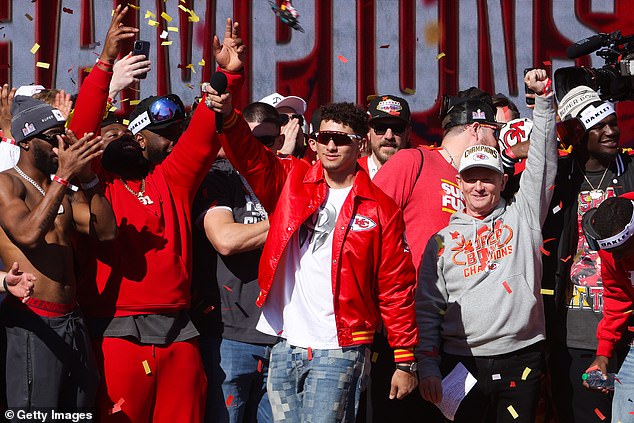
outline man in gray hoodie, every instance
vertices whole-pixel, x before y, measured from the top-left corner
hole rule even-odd
[[[551,198],[557,163],[555,117],[549,80],[544,70],[533,70],[526,75],[525,82],[538,93],[529,156],[520,183],[520,190],[509,203],[500,196],[508,177],[504,174],[499,152],[490,146],[476,145],[466,149],[461,158],[457,181],[465,200],[465,209],[452,215],[449,225],[430,239],[423,257],[416,297],[419,343],[416,350],[419,364],[420,393],[426,400],[439,404],[443,396],[441,377],[451,371],[458,363],[462,363],[476,379],[477,383],[461,403],[455,415],[455,422],[480,421],[487,413],[497,415],[497,421],[534,422],[543,357],[541,342],[545,339],[544,312],[540,290],[542,237],[541,230]]]

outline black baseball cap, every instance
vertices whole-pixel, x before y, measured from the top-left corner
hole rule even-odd
[[[400,97],[389,95],[380,95],[373,98],[369,103],[367,112],[369,116],[369,120],[372,120],[380,118],[397,118],[409,124],[411,116],[410,109],[407,101]]]
[[[180,98],[174,94],[170,94],[165,96],[154,96],[146,98],[139,103],[130,115],[130,123],[128,127],[133,134],[145,129],[155,131],[167,128],[176,123],[182,122],[186,118],[185,108]]]

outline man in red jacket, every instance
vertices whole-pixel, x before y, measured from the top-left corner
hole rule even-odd
[[[319,160],[313,167],[292,157],[279,158],[253,138],[247,125],[236,111],[225,108],[225,127],[220,139],[226,155],[238,171],[245,177],[266,210],[271,210],[270,231],[260,260],[259,281],[261,291],[256,303],[264,309],[256,329],[283,338],[271,351],[268,391],[275,421],[354,421],[359,394],[370,365],[368,346],[380,321],[384,323],[397,365],[392,378],[390,397],[401,399],[417,386],[413,348],[417,338],[413,301],[415,273],[409,249],[405,241],[402,215],[396,204],[371,183],[369,177],[356,163],[368,132],[367,114],[349,102],[322,106],[319,134],[313,148]]]
[[[608,361],[613,355],[617,343],[625,332],[634,307],[634,191],[618,197],[607,198],[598,208],[589,210],[583,217],[583,228],[591,248],[598,251],[601,262],[601,273],[603,281],[603,317],[597,328],[598,345],[595,360],[587,370],[598,369],[607,376]],[[634,415],[630,412],[634,409],[631,400],[634,396],[634,349],[631,348],[618,372],[612,405],[612,421],[634,422]]]

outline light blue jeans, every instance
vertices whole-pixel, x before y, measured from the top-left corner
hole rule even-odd
[[[266,391],[266,380],[271,347],[263,345],[245,343],[237,341],[201,336],[199,342],[208,380],[207,408],[204,422],[211,423],[234,423],[251,422],[268,423],[272,422],[271,408]]]
[[[328,350],[313,350],[310,358],[308,349],[290,346],[286,341],[281,341],[272,348],[267,388],[275,422],[354,422],[361,390],[367,380],[370,364],[369,356],[370,350],[365,346],[358,346]]]
[[[617,374],[618,381],[615,381],[615,387],[612,405],[612,422],[630,423],[634,423],[634,414],[630,414],[634,409],[634,380],[634,348],[631,346],[629,351]]]

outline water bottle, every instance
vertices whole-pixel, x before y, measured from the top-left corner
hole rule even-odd
[[[590,388],[595,389],[603,389],[614,390],[615,373],[608,373],[605,380],[600,370],[594,370],[589,372],[582,375],[582,380],[586,382]]]

